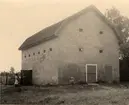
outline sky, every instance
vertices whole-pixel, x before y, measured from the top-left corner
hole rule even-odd
[[[83,9],[92,4],[94,5],[103,13],[108,9],[112,7],[113,6],[120,10],[120,12],[124,15],[129,17],[129,1],[127,0],[0,0],[0,72],[3,71],[9,71],[10,67],[14,67],[16,71],[20,71],[21,69],[21,53],[18,49],[25,39],[44,28],[53,24],[77,12]]]

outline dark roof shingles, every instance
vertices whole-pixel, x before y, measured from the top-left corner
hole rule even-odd
[[[24,50],[32,47],[39,44],[54,38],[58,36],[55,35],[55,32],[59,29],[57,28],[61,27],[61,24],[70,21],[68,20],[72,20],[76,18],[82,14],[91,10],[96,12],[101,18],[103,20],[108,24],[111,29],[113,29],[113,32],[114,30],[116,36],[118,39],[119,42],[120,40],[120,36],[116,28],[114,28],[114,26],[109,23],[105,17],[95,6],[92,5],[75,14],[59,22],[44,29],[37,33],[25,40],[25,42],[20,46],[19,50]]]
[[[57,37],[54,33],[55,33],[55,32],[59,27],[61,23],[62,22],[58,23],[44,29],[30,37],[26,39],[22,45],[20,46],[19,50],[24,50],[32,47],[39,44],[54,38]]]

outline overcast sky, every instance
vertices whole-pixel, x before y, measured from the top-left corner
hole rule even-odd
[[[86,7],[89,5],[94,4],[103,14],[105,10],[114,6],[120,10],[123,15],[129,16],[129,1],[127,0],[0,0],[0,71],[8,71],[12,65],[18,72],[21,68],[21,54],[19,50],[18,52],[18,48],[26,38],[30,36],[44,28],[69,16]]]

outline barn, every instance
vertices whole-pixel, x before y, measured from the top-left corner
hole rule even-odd
[[[111,82],[115,81],[119,83],[119,36],[116,30],[112,26],[105,18],[104,15],[94,6],[92,5],[75,14],[42,30],[27,38],[19,48],[22,53],[22,71],[26,72],[24,75],[27,76],[27,72],[30,73],[30,77],[32,78],[32,83],[37,85],[54,84],[68,84],[71,77],[74,78],[75,83],[83,82],[84,83],[91,83],[100,81]]]

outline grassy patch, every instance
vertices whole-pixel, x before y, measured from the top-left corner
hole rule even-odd
[[[4,88],[2,94],[2,103],[8,104],[6,103],[15,104],[37,104],[54,105],[93,105],[107,105],[112,104],[110,105],[117,104],[115,105],[119,104],[122,105],[127,102],[129,101],[129,94],[126,93],[129,93],[129,89],[125,88],[120,88],[120,87],[116,85],[116,86],[101,85],[97,86],[79,85],[73,85],[75,86],[69,85],[68,86],[44,87],[34,87],[36,86],[21,87],[21,91],[17,91],[16,88],[12,87]],[[125,99],[127,100],[124,100]]]

